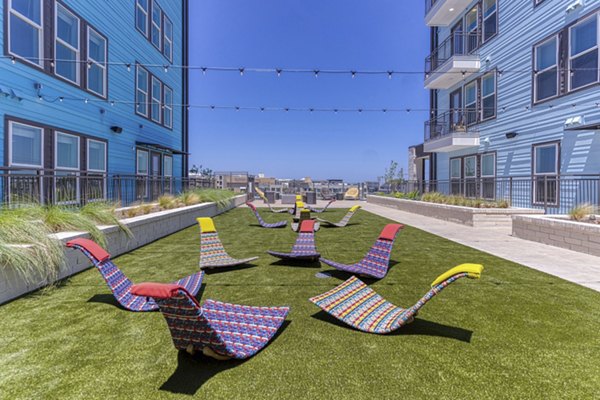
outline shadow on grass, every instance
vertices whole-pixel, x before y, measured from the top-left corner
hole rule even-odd
[[[335,269],[324,271],[325,275],[326,274],[333,278],[335,278],[344,281],[355,275],[361,280],[368,285],[379,281],[382,279],[358,275],[355,273],[343,271]],[[389,263],[388,272],[397,265],[401,263],[392,259]]]
[[[288,259],[284,260],[279,260],[271,263],[270,266],[285,266],[290,267],[311,268],[315,269],[321,267],[321,263],[317,260],[316,261],[306,260],[301,260]]]
[[[466,343],[470,343],[473,332],[459,327],[455,327],[425,320],[420,318],[415,318],[414,322],[386,335],[389,336],[407,336],[411,335],[432,336],[447,338],[461,341]],[[324,311],[320,311],[313,315],[312,318],[344,328],[362,332],[351,326],[346,324],[330,315]]]
[[[210,275],[215,274],[228,272],[235,271],[243,270],[257,267],[257,265],[253,264],[240,264],[240,265],[221,267],[216,267],[203,269],[206,275]]]
[[[194,395],[201,387],[213,377],[222,372],[236,367],[243,364],[246,360],[235,360],[219,361],[201,354],[192,356],[184,351],[179,351],[177,361],[178,364],[176,369],[168,380],[160,386],[159,390],[166,391],[176,394]],[[286,320],[275,335],[261,351],[268,351],[268,346],[279,337],[291,322]]]

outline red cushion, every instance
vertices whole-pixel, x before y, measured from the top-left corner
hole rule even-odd
[[[300,232],[305,233],[309,233],[314,232],[314,227],[315,221],[313,220],[303,220],[300,227]]]
[[[404,228],[404,226],[400,224],[387,224],[381,233],[379,237],[379,239],[393,241],[400,230]]]
[[[177,294],[181,290],[185,290],[182,286],[175,284],[147,283],[140,283],[142,284],[133,285],[131,288],[130,293],[134,295],[148,297],[152,297],[157,298],[164,299],[172,297]]]
[[[251,208],[251,209],[256,210],[256,208],[252,203],[248,202],[246,202],[246,205]]]
[[[99,262],[103,262],[107,260],[111,257],[109,253],[96,243],[91,240],[83,238],[79,238],[67,242],[66,246],[69,247],[79,246],[86,250],[89,253]]]

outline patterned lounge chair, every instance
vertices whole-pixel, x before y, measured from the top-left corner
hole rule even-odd
[[[299,202],[298,199],[295,203],[294,207],[289,210],[290,214],[294,215],[295,218],[300,218],[301,213],[305,208],[305,204],[300,200]]]
[[[284,213],[289,212],[289,208],[277,209],[273,209],[263,191],[256,187],[255,190],[256,192],[259,196],[267,205],[270,211],[274,213]]]
[[[330,205],[336,201],[336,199],[331,199],[326,205],[324,208],[320,209],[314,208],[310,206],[308,208],[311,212],[318,213],[322,213],[326,211]]]
[[[230,267],[245,264],[258,259],[258,257],[254,257],[243,259],[235,259],[229,256],[225,250],[220,240],[212,218],[197,218],[201,231],[200,238],[201,243],[200,248],[200,269],[210,269],[220,267]]]
[[[436,279],[432,284],[432,289],[428,292],[412,307],[405,309],[394,305],[388,302],[356,277],[352,277],[334,289],[328,292],[310,299],[315,304],[329,314],[347,324],[359,330],[370,333],[385,334],[396,330],[412,322],[419,311],[425,304],[450,284],[459,279],[465,277],[478,280],[482,272],[484,266],[473,264],[463,264],[448,271]]]
[[[246,202],[246,204],[252,211],[255,215],[261,227],[266,228],[279,228],[284,227],[287,225],[287,221],[281,221],[274,223],[266,223],[262,218],[257,210],[257,209],[252,203],[248,202]]]
[[[383,230],[375,243],[364,258],[357,264],[348,265],[335,262],[321,257],[320,261],[339,270],[367,277],[381,279],[387,274],[388,270],[391,253],[396,237],[403,228],[403,225],[397,224],[388,224]]]
[[[144,297],[137,296],[131,293],[131,289],[133,284],[115,264],[110,260],[110,254],[97,244],[89,239],[80,238],[68,242],[65,246],[80,250],[89,258],[101,274],[119,304],[128,310],[137,312],[144,311],[154,311],[158,310],[158,306],[153,300],[149,300]],[[200,289],[204,272],[200,272],[193,274],[174,283],[184,288],[193,295],[196,295]]]
[[[344,195],[344,200],[358,200],[359,196],[359,191],[357,187],[352,187],[348,189]]]
[[[186,351],[191,354],[200,351],[205,355],[221,360],[232,359],[245,359],[251,357],[265,347],[277,332],[283,323],[289,311],[289,307],[256,307],[231,304],[211,300],[207,300],[201,307],[194,297],[182,286],[171,284],[142,283],[133,287],[132,291],[135,295],[150,298],[158,305],[168,325],[175,348]]]
[[[319,259],[320,255],[316,250],[314,236],[314,230],[315,220],[306,220],[301,223],[300,231],[293,247],[291,253],[285,253],[272,251],[268,251],[269,254],[275,257],[286,260],[315,261]]]
[[[361,207],[360,205],[355,205],[349,209],[346,215],[338,222],[333,222],[319,218],[317,218],[317,220],[329,226],[336,227],[345,227],[348,223],[352,217]]]

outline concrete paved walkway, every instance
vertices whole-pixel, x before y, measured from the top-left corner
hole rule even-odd
[[[484,252],[506,259],[592,289],[600,292],[600,257],[589,255],[525,240],[511,236],[507,229],[485,228],[475,228],[397,210],[363,202],[359,202],[365,210],[375,214],[425,231]]]

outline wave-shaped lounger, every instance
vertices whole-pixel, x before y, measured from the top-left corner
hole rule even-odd
[[[256,217],[261,227],[266,228],[279,228],[284,227],[287,225],[287,221],[281,221],[273,223],[268,223],[263,220],[263,219],[260,215],[257,209],[252,203],[248,202],[246,202],[246,204],[252,211]]]
[[[160,308],[169,328],[175,348],[186,351],[191,354],[201,352],[205,355],[220,360],[249,358],[264,348],[275,335],[283,323],[289,311],[289,307],[256,307],[230,304],[212,300],[207,300],[202,307],[191,294],[182,286],[150,283],[146,283],[133,286],[132,293],[139,296],[152,298]]]
[[[336,199],[331,199],[325,206],[325,207],[321,209],[310,207],[312,206],[308,206],[308,208],[311,212],[318,213],[322,213],[326,211],[330,205],[336,201]]]
[[[339,270],[371,278],[381,279],[387,274],[389,267],[389,263],[393,246],[399,232],[403,229],[403,225],[399,224],[388,224],[383,229],[375,243],[363,259],[359,262],[355,264],[341,264],[321,257],[320,261]]]
[[[129,311],[139,312],[148,311],[156,311],[160,307],[152,300],[145,297],[137,296],[131,293],[131,289],[133,284],[117,266],[110,259],[110,254],[92,240],[81,238],[67,242],[66,247],[78,249],[91,260],[93,264],[102,276],[119,304]],[[201,286],[204,273],[201,271],[177,281],[173,283],[182,287],[195,297]]]
[[[220,240],[213,219],[206,217],[204,218],[197,218],[201,231],[200,238],[201,243],[200,248],[200,260],[199,265],[200,269],[209,269],[223,267],[231,267],[245,264],[258,259],[258,257],[254,257],[242,259],[236,259],[229,256]]]
[[[290,260],[315,261],[319,259],[320,255],[316,249],[314,237],[314,231],[315,220],[306,220],[301,223],[299,234],[293,247],[291,253],[287,253],[271,251],[266,251],[271,255],[278,258],[286,260]]]
[[[257,187],[254,188],[256,192],[259,196],[267,205],[270,211],[274,213],[285,213],[289,212],[289,208],[277,209],[273,209],[266,196],[264,192]]]
[[[414,305],[406,309],[393,305],[378,294],[355,276],[328,292],[309,299],[327,313],[341,321],[363,332],[382,334],[393,332],[412,322],[422,307],[449,285],[459,279],[465,277],[473,279],[479,279],[484,266],[475,264],[463,264],[448,271],[440,276],[431,284],[432,288]]]
[[[338,222],[334,222],[319,218],[317,218],[317,220],[329,226],[334,227],[340,227],[338,228],[344,227],[347,225],[352,217],[361,207],[360,205],[356,205],[352,207],[351,207],[343,218]]]

